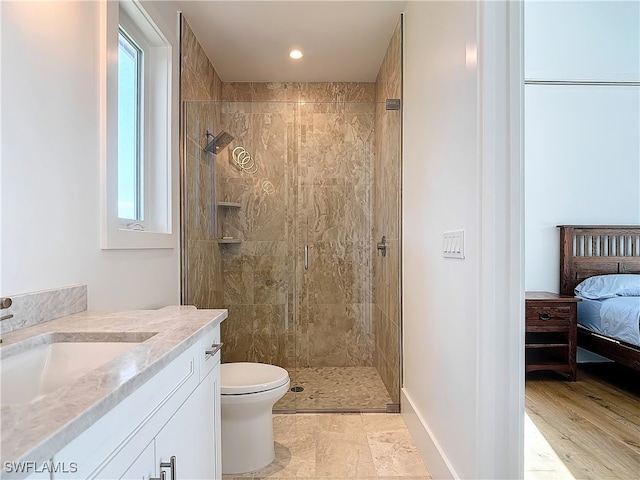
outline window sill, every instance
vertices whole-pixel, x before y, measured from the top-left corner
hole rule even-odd
[[[102,250],[119,249],[173,249],[177,248],[177,236],[172,233],[166,233],[126,229],[118,229],[110,230],[103,238],[102,245]]]

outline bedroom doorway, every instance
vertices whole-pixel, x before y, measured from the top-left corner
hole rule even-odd
[[[573,289],[580,280],[599,274],[640,272],[625,260],[596,258],[613,246],[607,232],[585,232],[561,246],[561,232],[557,225],[640,225],[640,165],[640,115],[637,106],[640,101],[640,42],[627,43],[629,38],[640,39],[640,4],[629,2],[525,2],[523,23],[526,48],[524,59],[524,192],[525,290],[573,296]],[[572,383],[554,371],[529,372],[526,377],[525,476],[555,475],[560,478],[635,478],[640,470],[640,451],[637,433],[640,429],[640,375],[638,371],[589,353],[583,347],[626,363],[617,345],[624,339],[600,340],[578,327],[590,305],[584,300],[577,305],[575,323],[577,342],[575,365],[578,380]],[[589,266],[568,276],[562,273],[561,266],[568,254],[577,252],[584,257]],[[627,240],[618,239],[616,256],[639,260],[639,246],[625,245]],[[562,342],[550,339],[551,351],[565,352]],[[565,38],[571,38],[573,47],[568,47]]]

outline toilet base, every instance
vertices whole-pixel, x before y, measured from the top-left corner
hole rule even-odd
[[[221,399],[222,461],[222,474],[233,474],[248,473],[261,469],[273,462],[275,458],[275,450],[274,446],[272,408],[276,401],[280,399],[289,388],[289,381],[285,385],[269,391],[245,395],[222,395]]]

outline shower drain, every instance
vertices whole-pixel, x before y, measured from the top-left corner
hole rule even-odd
[[[290,389],[293,392],[298,393],[304,391],[304,387],[300,386],[295,386]]]

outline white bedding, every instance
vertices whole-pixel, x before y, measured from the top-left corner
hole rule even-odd
[[[640,346],[640,297],[615,297],[602,300],[594,300],[584,299],[578,305],[578,322],[588,328],[592,330],[610,337],[629,343]]]

